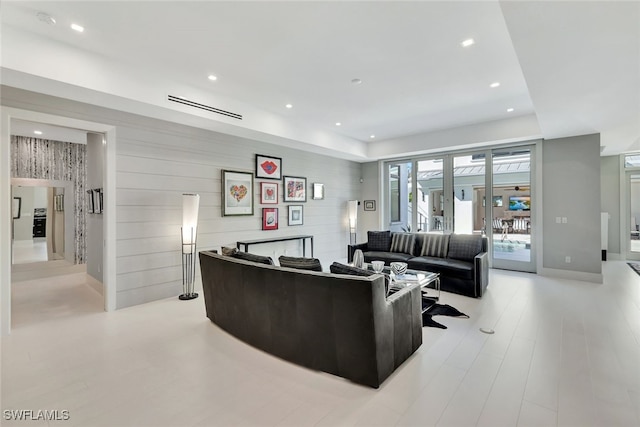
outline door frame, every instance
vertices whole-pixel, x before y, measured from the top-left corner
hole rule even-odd
[[[640,175],[640,167],[630,168],[625,168],[625,156],[629,154],[623,154],[621,157],[621,195],[620,199],[622,203],[620,215],[621,216],[620,221],[621,228],[620,232],[621,236],[621,255],[627,260],[640,261],[640,252],[632,252],[630,242],[631,214],[631,175]]]
[[[11,329],[11,233],[11,177],[10,158],[11,120],[16,119],[85,130],[90,132],[103,134],[105,146],[104,171],[104,215],[103,232],[104,240],[103,263],[104,307],[105,311],[112,311],[116,309],[116,255],[115,251],[116,233],[115,191],[116,187],[116,130],[115,126],[33,111],[3,106],[0,113],[0,148],[0,215],[0,336],[10,335]]]

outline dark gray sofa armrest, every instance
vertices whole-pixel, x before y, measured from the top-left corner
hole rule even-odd
[[[376,337],[378,352],[378,369],[381,383],[398,367],[412,355],[422,343],[422,316],[421,311],[422,307],[420,286],[416,283],[404,288],[384,299],[378,301],[374,304],[381,304],[379,312],[383,315],[377,318],[379,322],[376,326]]]
[[[482,252],[474,257],[474,271],[475,293],[478,298],[482,297],[488,285],[489,261],[489,252]]]
[[[367,247],[368,243],[367,242],[353,245],[348,245],[348,251],[347,262],[351,263],[353,260],[353,255],[355,251],[355,250],[359,249],[363,251],[363,252],[367,251]]]

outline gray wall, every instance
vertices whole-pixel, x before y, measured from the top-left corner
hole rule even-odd
[[[153,119],[91,105],[2,86],[2,105],[116,126],[116,306],[121,308],[162,298],[174,297],[182,293],[180,238],[182,192],[197,192],[201,195],[198,235],[198,250],[213,249],[241,240],[303,234],[310,234],[315,236],[315,254],[327,269],[332,261],[345,258],[348,241],[346,201],[361,198],[360,185],[361,167],[358,163]],[[308,185],[314,182],[325,184],[325,200],[311,200],[309,190],[308,201],[304,204],[304,225],[288,227],[287,222],[287,203],[282,202],[282,183],[278,184],[280,204],[264,206],[279,208],[280,230],[261,231],[261,207],[258,197],[260,180],[255,181],[254,195],[255,211],[253,216],[221,217],[221,169],[255,172],[255,153],[282,157],[284,175],[306,176]],[[276,254],[286,251],[290,255],[301,254],[294,244],[260,249]],[[201,286],[197,278],[196,290]]]
[[[87,214],[86,221],[87,273],[99,282],[103,282],[103,214]],[[90,133],[87,136],[87,158],[86,189],[92,189],[103,188],[103,166],[105,157],[104,152],[103,135]]]
[[[619,156],[609,156],[601,158],[601,211],[609,213],[608,253],[613,254],[621,254],[620,229],[620,211],[621,207],[620,192],[620,160]]]
[[[543,268],[566,270],[588,273],[601,274],[600,197],[600,136],[596,134],[548,140],[543,141],[543,162],[542,166],[543,192]],[[556,224],[556,217],[567,217],[567,224]],[[571,256],[571,263],[565,263],[565,256]]]
[[[380,211],[383,206],[383,202],[380,198],[379,162],[371,162],[362,164],[362,177],[363,181],[361,187],[361,201],[367,200],[371,200],[375,201],[375,211],[364,211],[364,202],[359,207],[359,212],[358,235],[357,242],[367,242],[367,231],[380,229],[379,221]]]

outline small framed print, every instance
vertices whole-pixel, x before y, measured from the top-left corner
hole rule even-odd
[[[303,205],[290,205],[288,208],[288,225],[291,226],[299,225],[303,225]]]
[[[278,180],[282,178],[281,172],[282,168],[282,160],[281,158],[257,154],[256,155],[256,178],[276,179]]]
[[[239,215],[253,215],[253,173],[249,172],[245,172],[222,170],[222,216]]]
[[[261,204],[278,204],[278,183],[266,182],[260,182],[260,196]]]
[[[318,183],[313,183],[313,192],[312,197],[315,201],[316,200],[324,199],[324,184]]]
[[[307,202],[306,191],[306,177],[298,177],[286,176],[283,177],[284,185],[284,202]]]
[[[278,230],[278,208],[263,208],[262,211],[263,215],[262,230]]]
[[[375,200],[366,200],[362,203],[364,203],[364,211],[375,211],[376,209],[376,204]]]
[[[87,213],[91,214],[95,213],[93,190],[89,189],[91,190],[86,190],[87,197],[86,195],[86,197]]]
[[[12,218],[15,219],[20,219],[21,215],[21,213],[22,197],[13,197],[13,201],[12,210],[13,213]]]

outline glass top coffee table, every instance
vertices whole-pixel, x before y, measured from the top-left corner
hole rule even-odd
[[[391,270],[389,266],[385,266],[382,273],[387,275],[390,279],[388,295],[390,295],[407,286],[417,283],[420,285],[423,300],[429,300],[433,302],[439,301],[440,295],[440,282],[439,273],[408,269],[403,275],[395,275]],[[435,293],[430,294],[428,288],[432,283]],[[367,269],[373,270],[371,263],[365,263]]]

